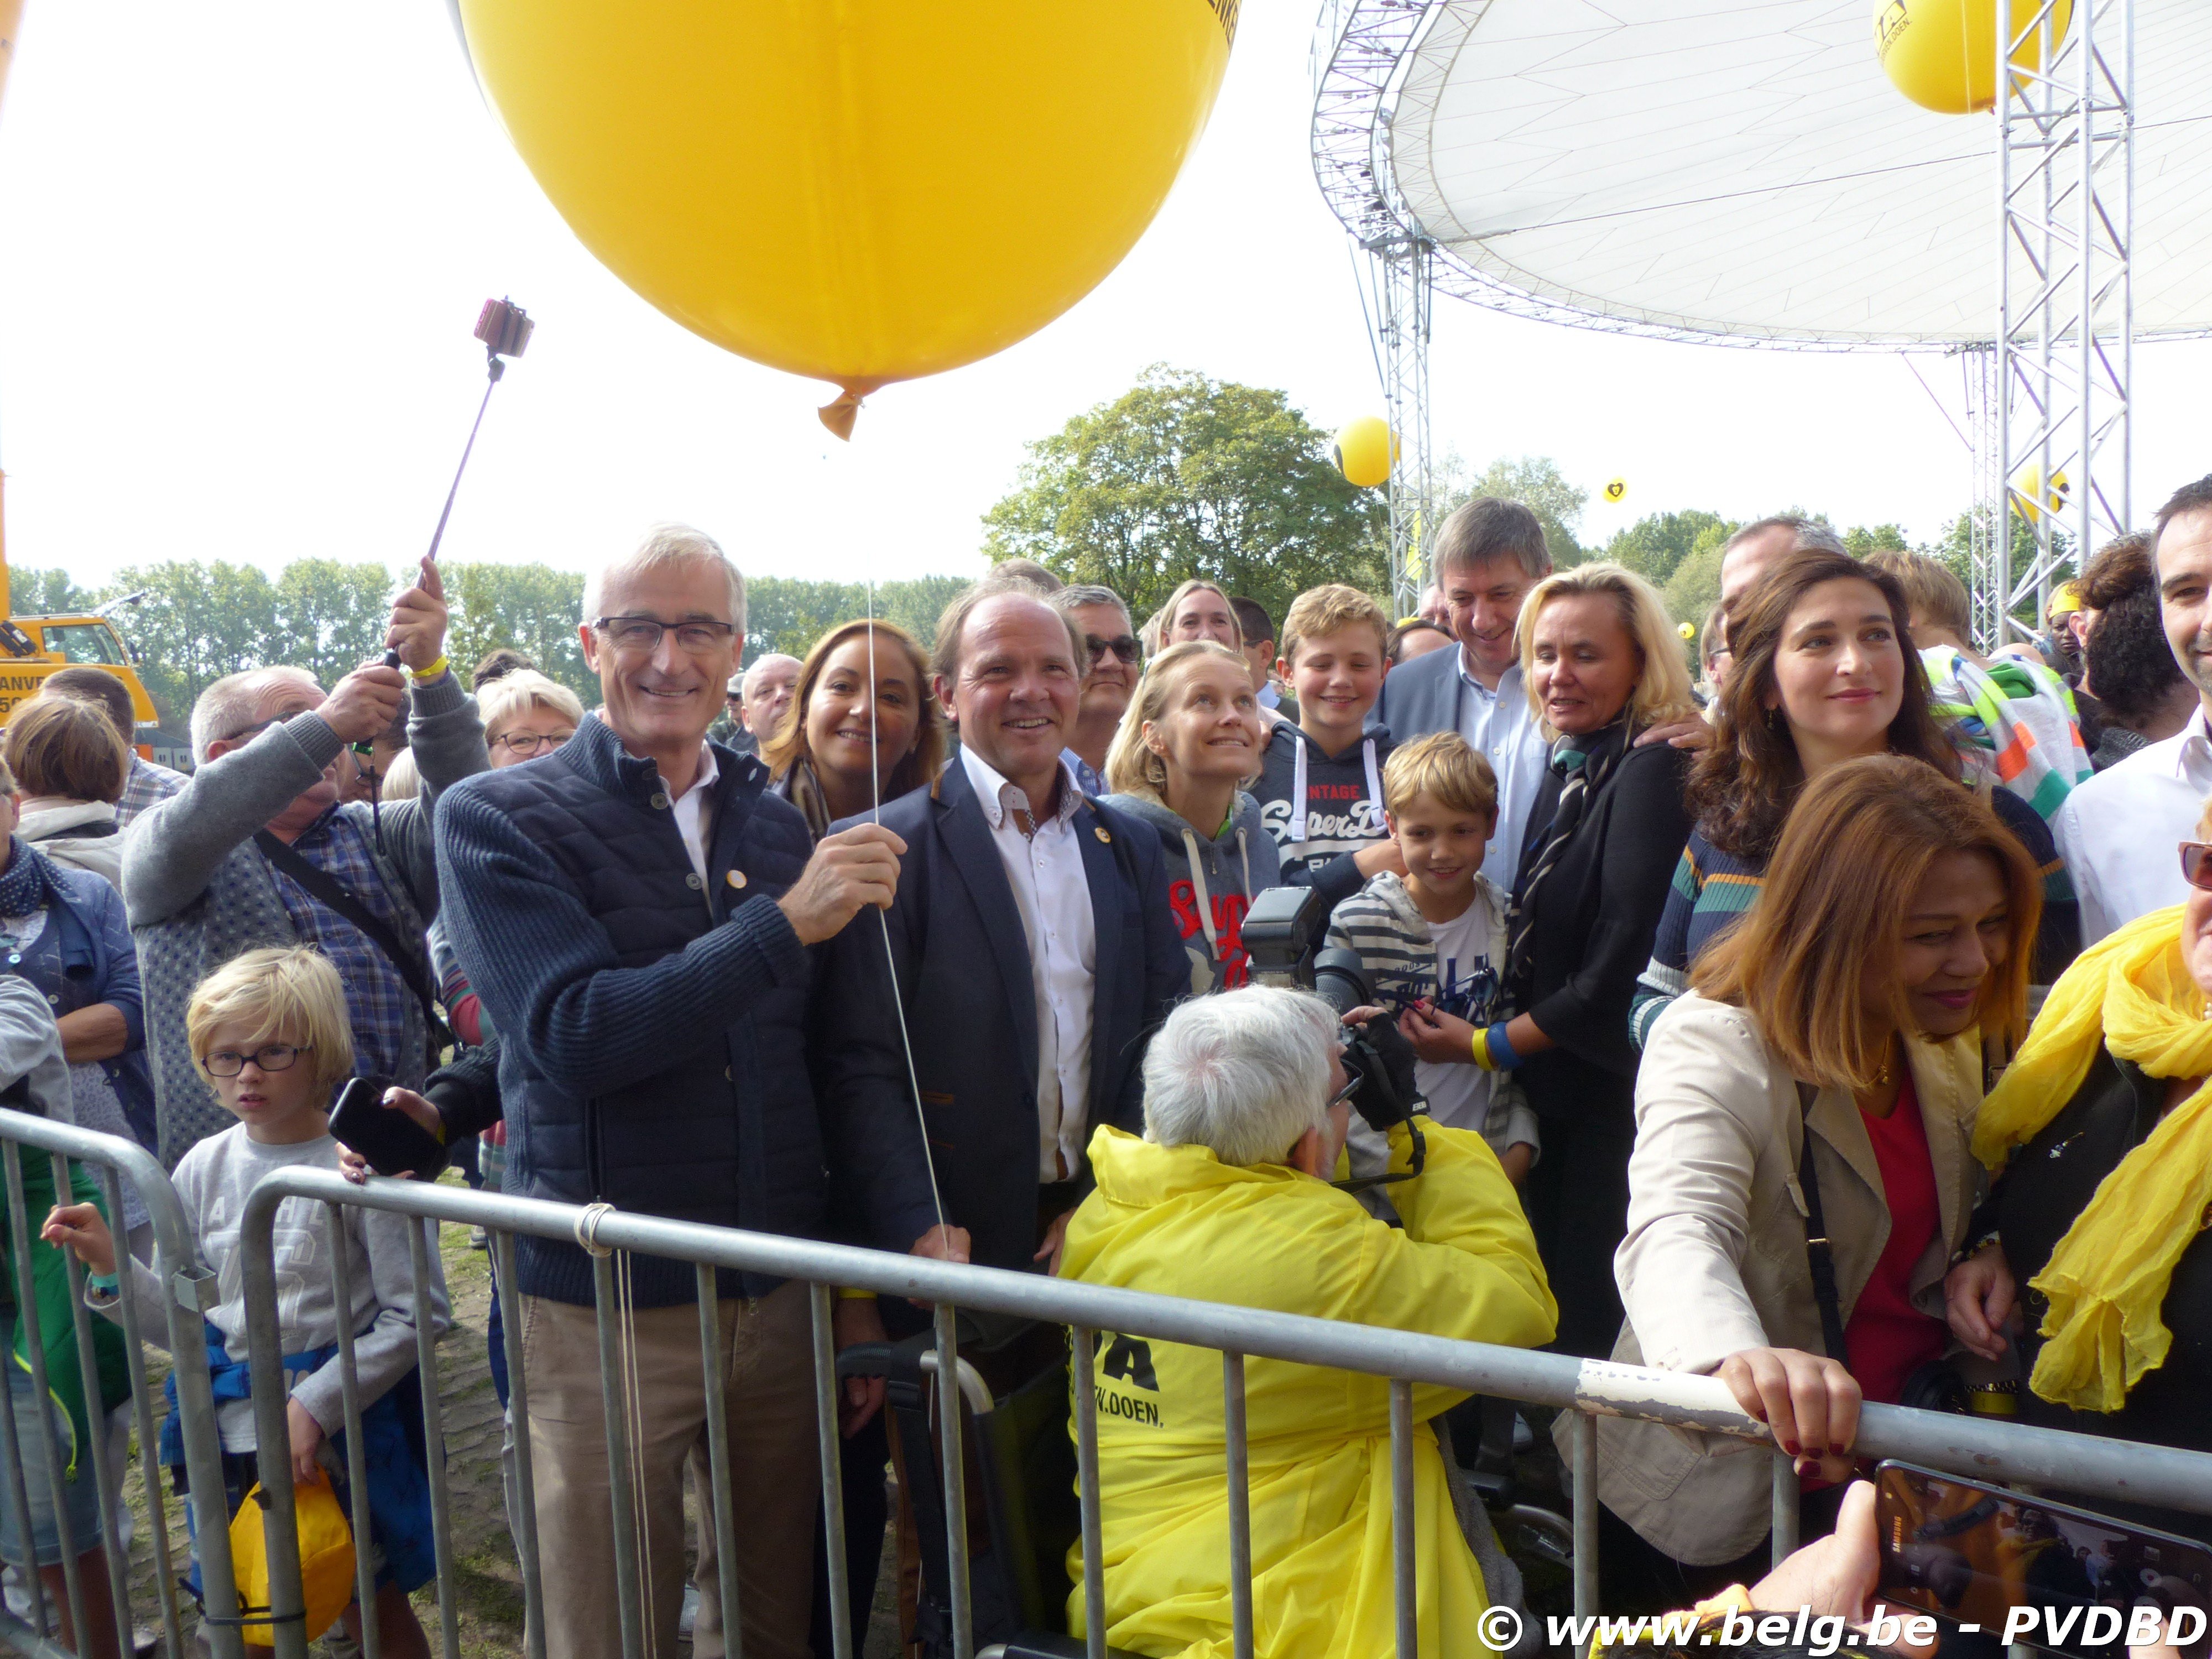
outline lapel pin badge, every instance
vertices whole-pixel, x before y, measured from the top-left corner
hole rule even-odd
[[[732,868],[728,872],[726,878],[728,884],[732,888],[742,889],[746,885],[747,879],[744,872],[739,869]]]
[[[1095,827],[1095,833],[1098,840],[1103,843],[1110,843],[1111,836],[1108,830],[1102,825]]]

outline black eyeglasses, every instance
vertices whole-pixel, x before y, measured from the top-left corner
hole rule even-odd
[[[218,1050],[207,1054],[203,1060],[206,1070],[212,1076],[228,1078],[238,1076],[248,1060],[264,1073],[289,1070],[308,1048],[272,1042],[246,1054],[235,1050]]]
[[[593,628],[607,635],[617,651],[628,655],[646,655],[657,649],[665,633],[674,631],[680,647],[690,654],[706,655],[723,647],[738,630],[732,623],[693,619],[670,624],[646,616],[612,616],[595,620]]]
[[[1138,659],[1140,650],[1139,641],[1134,635],[1126,635],[1109,639],[1093,635],[1085,635],[1085,642],[1090,660],[1094,664],[1102,660],[1109,652],[1125,664],[1133,664]]]
[[[2194,888],[2212,891],[2212,843],[2196,842],[2182,842],[2179,848],[2181,867],[2185,880]]]

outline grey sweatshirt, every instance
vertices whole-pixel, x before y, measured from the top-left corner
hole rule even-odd
[[[416,1366],[417,1319],[426,1311],[434,1337],[450,1328],[448,1299],[434,1241],[430,1248],[427,1311],[417,1310],[412,1283],[407,1229],[430,1224],[420,1219],[349,1206],[342,1207],[355,1265],[348,1321],[354,1333],[359,1397],[363,1407],[378,1400]],[[247,1351],[239,1226],[248,1193],[266,1173],[289,1165],[337,1170],[339,1145],[327,1134],[308,1142],[274,1146],[251,1141],[241,1122],[198,1142],[179,1164],[171,1177],[203,1256],[216,1274],[220,1302],[206,1316],[221,1332],[234,1358]],[[330,1210],[319,1201],[295,1197],[282,1200],[272,1231],[283,1352],[289,1357],[337,1341],[338,1310],[332,1285]],[[335,1356],[316,1370],[287,1375],[291,1394],[330,1435],[343,1431],[343,1413],[338,1358]],[[146,1264],[127,1257],[142,1335],[165,1344],[169,1328],[161,1280]],[[251,1451],[257,1444],[251,1400],[223,1404],[217,1417],[225,1451]],[[120,1305],[87,1299],[106,1313]]]
[[[1149,797],[1119,793],[1106,798],[1107,804],[1152,826],[1158,834],[1165,862],[1170,907],[1191,965],[1191,989],[1195,994],[1249,983],[1249,957],[1242,940],[1242,927],[1252,898],[1266,889],[1282,884],[1279,854],[1273,841],[1261,827],[1259,805],[1249,794],[1237,793],[1227,823],[1214,836],[1199,833],[1176,812]]]
[[[252,836],[315,782],[344,745],[320,715],[310,710],[272,726],[248,744],[200,767],[183,790],[139,814],[124,834],[123,893],[140,961],[162,1160],[173,1165],[195,1141],[232,1123],[192,1065],[184,1018],[191,990],[206,974],[250,949],[294,945],[297,939],[270,867]],[[423,789],[418,797],[387,804],[380,811],[386,851],[376,861],[401,917],[400,936],[419,935],[437,912],[437,886],[433,827],[435,802],[445,787],[489,765],[483,730],[473,701],[451,674],[410,691],[409,732]],[[408,1000],[409,1060],[395,1080],[419,1090],[427,1072],[428,1041],[419,1009]],[[368,826],[371,808],[357,802],[338,808]]]

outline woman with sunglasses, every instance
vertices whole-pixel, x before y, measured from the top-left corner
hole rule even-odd
[[[2195,1449],[2212,1449],[2212,1247],[2206,1226],[2212,1183],[2212,848],[2203,839],[2180,844],[2179,860],[2191,890],[2184,903],[2143,916],[2087,949],[2055,985],[2019,1054],[1980,1110],[1972,1150],[1996,1176],[1990,1195],[1976,1212],[1966,1252],[1945,1282],[1950,1328],[1968,1349],[1995,1360],[2012,1346],[2026,1379],[2020,1413],[2028,1423]],[[2167,1510],[2138,1516],[2212,1542],[2212,1519]],[[2212,837],[2212,811],[2197,832]]]
[[[869,812],[872,807],[933,782],[946,756],[946,720],[933,692],[924,653],[908,634],[890,623],[859,620],[840,625],[821,637],[805,654],[791,705],[775,731],[761,738],[759,757],[773,775],[772,788],[799,807],[817,841],[833,823]]]

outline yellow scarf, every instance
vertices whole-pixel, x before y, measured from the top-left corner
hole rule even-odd
[[[2031,1386],[2039,1397],[2079,1410],[2114,1413],[2142,1376],[2164,1363],[2172,1340],[2160,1315],[2176,1262],[2203,1227],[2212,1197],[2212,1084],[2168,1111],[2155,1130],[2108,1174],[2033,1282],[2051,1304]],[[1979,1111],[1972,1150],[1993,1170],[2073,1100],[2101,1047],[2157,1079],[2212,1076],[2212,1019],[2182,957],[2180,906],[2139,918],[2082,953],[2055,986],[2019,1054]]]

